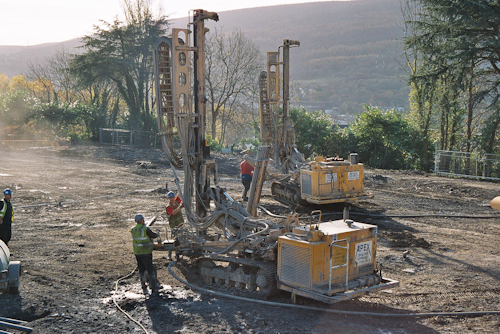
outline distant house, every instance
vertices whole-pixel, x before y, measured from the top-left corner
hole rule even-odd
[[[332,120],[338,127],[343,128],[349,127],[350,123],[351,123],[354,121],[354,117],[350,115],[343,114],[339,114],[337,113],[336,115],[332,115],[331,118]]]
[[[406,110],[402,107],[376,107],[379,109],[383,111],[387,111],[395,109],[397,111],[401,113],[405,111]]]
[[[343,114],[340,113],[340,109],[338,107],[334,107],[332,102],[305,101],[304,101],[298,101],[291,104],[294,106],[303,108],[309,112],[322,111],[326,115],[328,115],[331,119],[337,126],[341,128],[345,128],[349,126],[349,124],[353,122],[355,118],[355,116]]]
[[[324,114],[326,110],[328,110],[339,109],[333,107],[333,103],[328,101],[295,101],[297,102],[292,102],[291,105],[297,107],[301,107],[310,112],[319,111],[320,109]]]

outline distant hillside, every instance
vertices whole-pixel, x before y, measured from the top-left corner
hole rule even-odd
[[[71,53],[79,52],[76,48],[81,45],[79,39],[74,39],[63,42],[57,43],[50,43],[31,46],[0,46],[0,73],[5,73],[9,78],[17,75],[24,74],[29,70],[29,64],[42,63],[47,59],[54,57],[60,50],[65,50]]]
[[[238,27],[259,46],[262,52],[276,51],[284,39],[295,39],[301,42],[300,48],[291,49],[291,80],[299,82],[306,92],[303,100],[331,102],[333,107],[345,112],[354,113],[361,110],[364,103],[387,107],[403,107],[407,105],[409,91],[402,79],[404,73],[396,60],[401,53],[398,47],[398,38],[402,37],[402,31],[398,24],[400,16],[400,0],[364,0],[362,1],[338,1],[276,6],[224,12],[219,14],[220,22],[208,26],[223,26],[224,30]]]
[[[361,111],[363,103],[387,107],[406,107],[408,98],[408,89],[402,79],[404,74],[396,60],[401,53],[396,40],[402,36],[402,31],[397,24],[400,19],[400,0],[363,0],[359,1],[338,1],[264,7],[223,12],[219,13],[220,22],[208,22],[208,27],[229,31],[236,28],[241,29],[263,52],[276,51],[284,39],[295,39],[301,42],[300,47],[291,50],[291,80],[303,88],[302,100],[322,102],[343,112],[355,113]],[[11,76],[25,72],[29,63],[52,56],[58,48],[64,47],[69,50],[79,45],[78,39],[65,42],[27,47],[0,46],[0,72]],[[182,27],[186,25],[186,19],[173,20],[171,26]]]

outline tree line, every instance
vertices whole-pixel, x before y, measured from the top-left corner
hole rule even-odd
[[[437,149],[498,154],[500,149],[497,138],[500,121],[500,43],[498,36],[500,25],[500,4],[492,0],[405,0],[400,7],[405,36],[401,41],[402,67],[407,71],[409,111],[385,110],[369,105],[356,117],[356,121],[345,129],[338,128],[331,119],[319,112],[309,113],[302,109],[291,109],[299,149],[307,155],[347,156],[351,152],[358,152],[361,161],[376,168],[414,168],[429,171],[433,165],[433,151]],[[122,0],[126,20],[97,25],[93,34],[83,38],[82,53],[74,55],[63,52],[46,63],[31,65],[29,75],[10,78],[0,74],[0,120],[3,134],[33,136],[51,135],[78,140],[97,140],[99,127],[157,131],[152,78],[152,46],[158,37],[166,35],[169,23],[167,17],[152,10],[152,0]],[[258,144],[258,75],[265,67],[263,53],[239,30],[228,33],[213,28],[207,36],[206,58],[207,110],[207,137],[213,148],[249,143]]]
[[[27,74],[10,78],[0,73],[0,125],[2,136],[37,139],[49,137],[74,140],[98,140],[99,128],[116,128],[149,131],[157,131],[153,77],[152,47],[157,39],[168,34],[169,20],[160,10],[153,11],[153,0],[122,0],[124,20],[116,19],[112,22],[104,22],[94,27],[94,33],[82,38],[82,53],[72,54],[63,51],[43,64],[31,64]],[[246,126],[247,117],[256,118],[258,106],[250,100],[256,96],[258,76],[263,65],[263,58],[256,46],[238,30],[228,33],[216,30],[208,35],[207,46],[206,82],[208,87],[208,99],[210,139],[216,145],[221,146],[244,136],[250,136],[255,132]]]
[[[371,166],[382,168],[415,168],[428,171],[432,169],[434,149],[494,154],[500,154],[499,136],[500,116],[500,42],[498,38],[500,29],[500,2],[493,0],[404,0],[401,6],[401,14],[404,36],[401,40],[402,66],[406,72],[407,83],[410,88],[409,101],[410,109],[403,114],[393,110],[385,111],[369,106],[364,113],[358,115],[355,122],[346,130],[334,127],[319,112],[313,117],[301,111],[296,114],[297,119],[295,124],[299,146],[306,152],[314,152],[318,154],[340,154],[344,156],[350,152],[358,152],[362,161]],[[324,144],[327,140],[339,149],[332,153],[332,148]],[[308,143],[300,141],[307,136],[313,139]],[[331,128],[327,133],[320,131],[322,127]],[[304,127],[297,122],[303,122],[310,125]]]
[[[346,158],[349,154],[354,152],[358,153],[360,161],[369,166],[382,169],[426,169],[421,159],[422,151],[422,144],[417,141],[418,131],[406,115],[394,109],[388,110],[382,110],[376,106],[365,105],[365,111],[357,115],[356,120],[348,127],[342,128],[333,122],[330,117],[320,111],[314,112],[309,112],[302,108],[291,108],[291,118],[293,122],[297,140],[297,146],[300,152],[309,157],[320,155]]]
[[[333,126],[319,113],[312,117],[298,111],[296,125],[300,147],[306,152],[312,151],[322,154],[336,153],[324,142],[335,143],[338,153],[358,152],[362,161],[371,166],[382,168],[416,168],[427,171],[432,169],[434,149],[495,154],[500,154],[498,140],[500,120],[500,42],[498,38],[500,29],[500,2],[492,0],[405,0],[401,6],[402,26],[405,34],[401,41],[402,65],[406,72],[407,83],[410,88],[408,112],[385,111],[372,107],[367,107],[365,112],[358,115],[355,122],[347,129],[333,128],[325,133],[319,129]],[[307,144],[300,141],[304,135],[314,139]],[[305,128],[297,122],[310,123]]]
[[[409,85],[411,89],[410,98],[411,109],[409,116],[419,131],[419,139],[423,144],[434,143],[438,149],[498,154],[499,150],[497,137],[500,120],[499,88],[500,80],[500,43],[498,36],[500,25],[500,5],[498,1],[486,0],[473,1],[469,0],[456,1],[448,0],[407,0],[402,7],[405,31],[403,48]],[[431,157],[423,154],[422,159],[429,165]]]

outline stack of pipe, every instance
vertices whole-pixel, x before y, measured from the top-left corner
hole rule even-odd
[[[0,328],[2,328],[11,329],[28,333],[32,332],[33,329],[29,327],[23,326],[28,323],[27,322],[20,320],[13,319],[0,317]],[[0,329],[0,334],[9,334],[9,332],[5,331],[4,331]]]

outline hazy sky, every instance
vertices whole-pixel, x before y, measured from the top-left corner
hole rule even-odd
[[[121,0],[0,0],[0,45],[34,45],[38,44],[65,41],[92,33],[94,25],[99,24],[100,19],[111,23],[116,16],[121,16]],[[202,9],[219,12],[236,9],[286,4],[325,1],[325,0],[204,0],[153,0],[155,9],[159,3],[163,8],[165,14],[170,14],[171,18],[187,16],[190,9]]]

